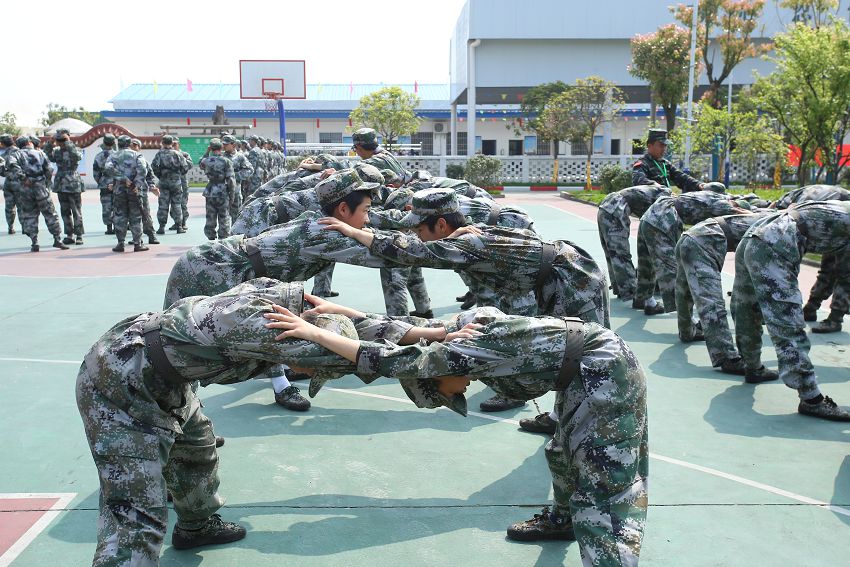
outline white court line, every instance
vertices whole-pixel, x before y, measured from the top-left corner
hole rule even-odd
[[[43,363],[66,364],[72,364],[77,365],[81,364],[81,361],[63,360],[48,360],[44,359],[22,358],[4,357],[0,357],[0,361],[17,362],[34,362]]]
[[[0,274],[0,277],[13,278],[40,279],[96,279],[119,278],[137,277],[166,276],[170,275],[170,271],[169,273],[136,274],[99,276],[44,276],[20,275]]]
[[[31,527],[0,556],[0,567],[8,567],[24,550],[50,523],[72,500],[76,497],[77,493],[0,493],[0,499],[4,498],[15,499],[38,498],[58,498],[48,511],[43,514]]]
[[[779,488],[715,469],[650,452],[649,454],[651,458],[721,478],[806,504],[814,505],[840,515],[850,517],[850,509],[838,506]],[[411,400],[395,397],[359,391],[336,388],[324,388],[324,390],[409,404],[413,404]],[[516,425],[520,423],[516,420],[510,419],[474,412],[468,412],[469,415],[493,421]],[[66,363],[79,364],[79,361],[67,361],[32,359],[13,359],[0,357],[0,361],[8,361],[25,360],[34,362],[55,363]],[[445,411],[452,411],[445,408],[440,408]],[[5,567],[1,562],[0,567]]]

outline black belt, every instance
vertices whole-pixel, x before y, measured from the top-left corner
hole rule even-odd
[[[795,222],[798,233],[802,234],[804,237],[809,238],[809,232],[808,227],[806,223],[802,218],[798,210],[791,210],[787,211],[788,216]]]
[[[536,288],[539,290],[550,277],[553,269],[553,262],[555,258],[555,248],[553,244],[544,242],[541,247],[541,258],[540,265],[536,281]]]
[[[736,249],[737,243],[735,238],[732,233],[728,223],[724,218],[720,217],[715,217],[714,219],[717,223],[723,232],[726,239],[728,252],[734,252]]]
[[[275,209],[277,217],[277,220],[275,224],[280,224],[290,221],[290,216],[288,210],[284,203],[284,199],[279,196],[275,202]]]
[[[584,333],[583,321],[579,318],[573,317],[562,317],[565,323],[566,337],[566,341],[563,360],[558,377],[551,391],[564,391],[573,378],[579,374],[580,370],[580,364],[583,353]]]
[[[486,224],[492,226],[496,226],[498,222],[498,219],[502,209],[498,204],[492,203],[494,204],[489,204],[490,210]]]
[[[244,245],[248,258],[255,273],[255,277],[266,277],[268,273],[260,252],[260,250],[257,246],[247,240]]]
[[[170,362],[164,350],[161,335],[161,324],[160,326],[161,313],[154,313],[145,324],[143,330],[143,336],[148,357],[152,364],[154,371],[167,381],[170,384],[174,386],[181,386],[188,382],[177,371]]]

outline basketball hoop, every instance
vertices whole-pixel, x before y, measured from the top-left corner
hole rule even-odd
[[[274,95],[270,95],[265,101],[265,110],[269,112],[277,112],[278,108],[277,103],[277,97]]]

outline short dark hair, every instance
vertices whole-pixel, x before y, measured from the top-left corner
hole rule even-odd
[[[368,191],[353,191],[341,199],[325,205],[321,207],[323,213],[327,216],[332,216],[338,205],[345,202],[352,211],[359,207],[365,198],[373,195]]]
[[[357,143],[359,144],[354,144],[368,151],[373,151],[377,149],[379,144],[375,143]]]
[[[421,224],[425,224],[429,230],[433,231],[439,219],[444,219],[449,226],[455,229],[466,226],[466,218],[461,212],[458,211],[454,212],[441,215],[430,216],[424,218]]]

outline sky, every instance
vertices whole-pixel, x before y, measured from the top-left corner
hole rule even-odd
[[[43,0],[36,2],[4,2],[2,35],[6,50],[0,82],[0,113],[13,112],[20,126],[36,126],[49,102],[92,110],[112,109],[108,101],[124,87],[134,83],[223,83],[239,83],[239,59],[305,59],[307,83],[448,83],[449,73],[449,41],[465,0],[323,0],[317,3],[283,0],[250,1],[146,0],[135,2],[88,0],[82,2]]]

